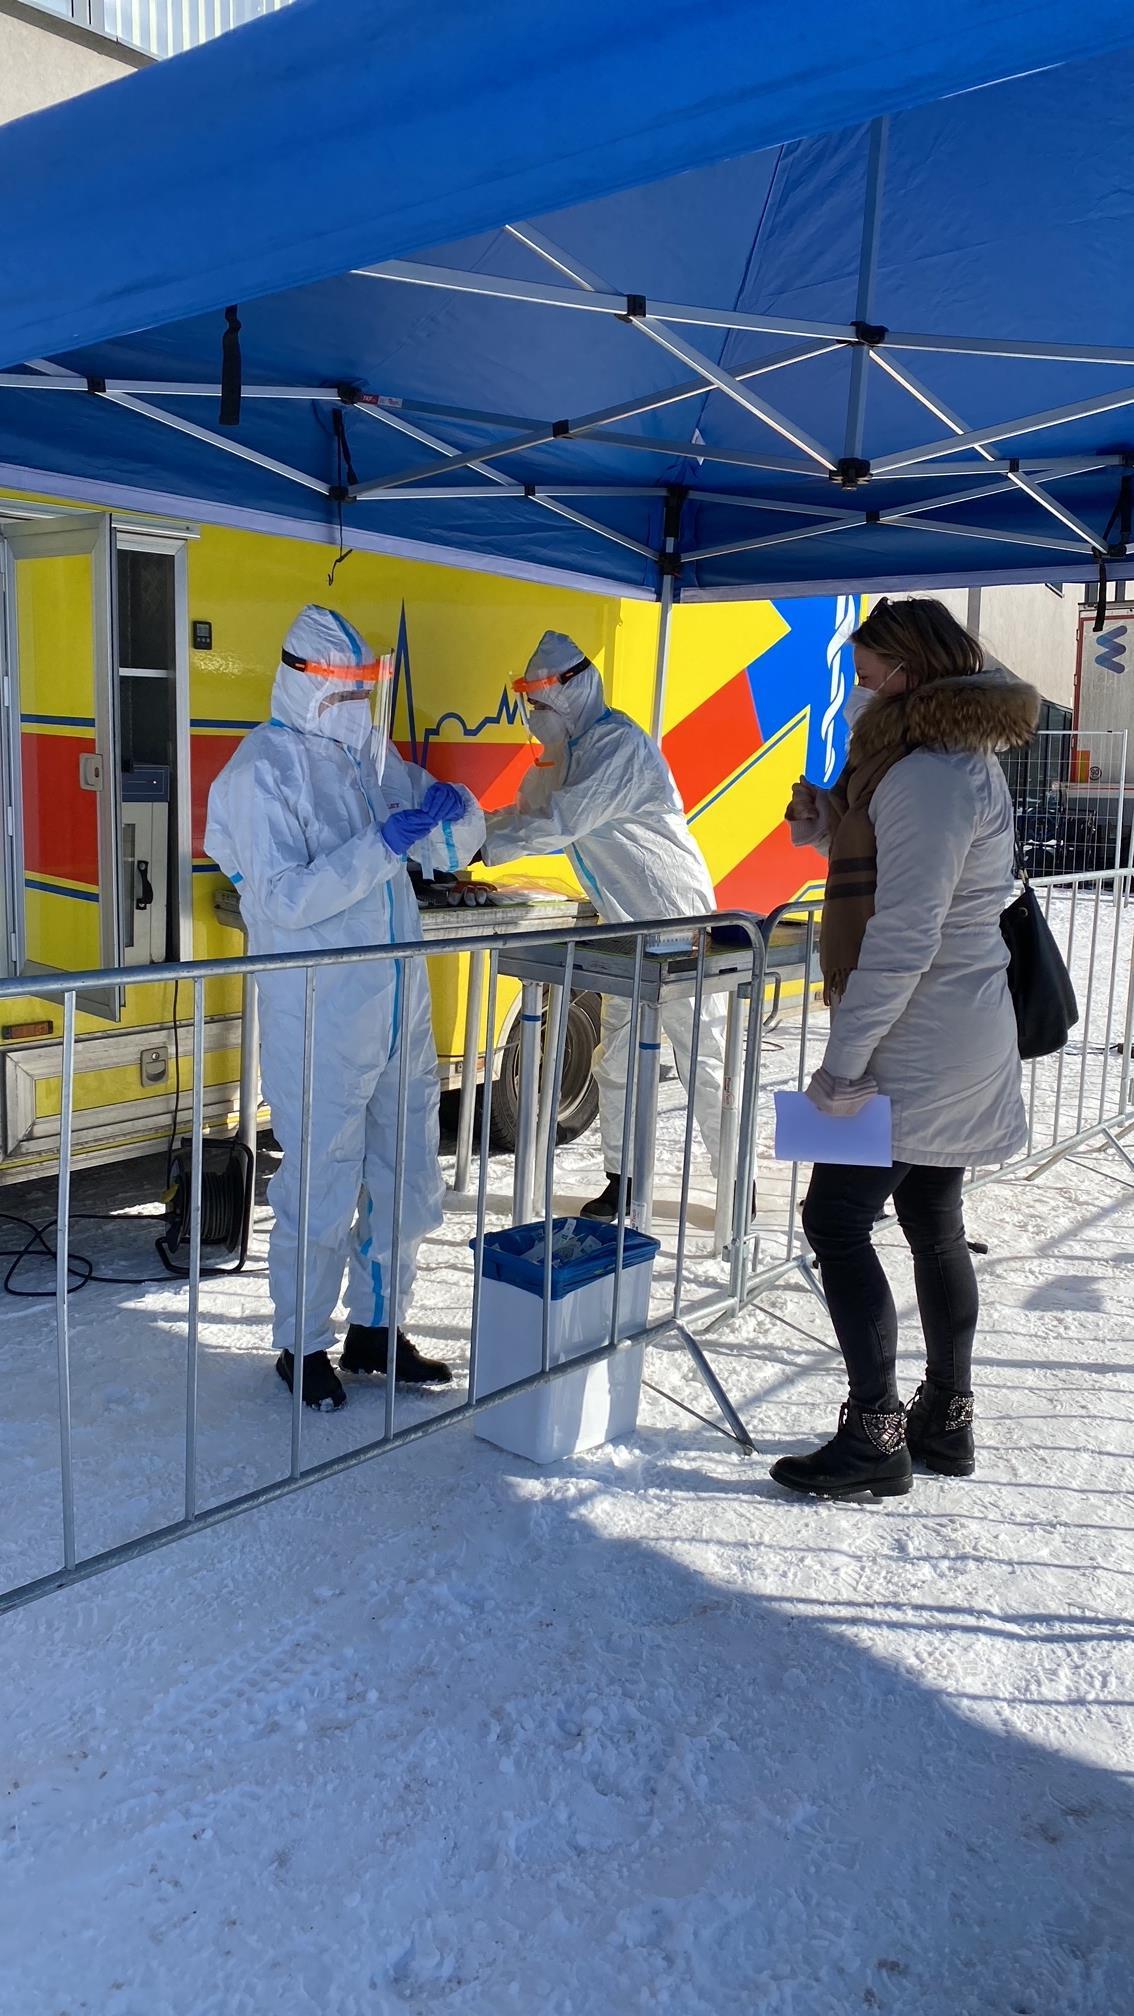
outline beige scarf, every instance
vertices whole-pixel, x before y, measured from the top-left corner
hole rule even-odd
[[[1034,731],[1041,701],[1037,691],[997,666],[964,678],[934,681],[893,699],[878,699],[861,717],[852,735],[846,768],[828,797],[829,871],[820,926],[820,961],[827,1005],[839,1002],[859,961],[864,934],[874,913],[878,871],[876,834],[869,811],[876,789],[891,769],[916,749],[929,748],[945,753],[991,753],[1028,743]]]

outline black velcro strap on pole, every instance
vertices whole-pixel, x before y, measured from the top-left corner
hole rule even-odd
[[[238,427],[241,411],[242,365],[239,337],[241,326],[236,305],[231,305],[225,309],[226,329],[222,341],[221,394],[218,420],[221,427]]]
[[[1100,558],[1098,568],[1098,580],[1096,609],[1092,629],[1096,634],[1103,629],[1106,616],[1108,583],[1107,578],[1107,568],[1105,559]]]
[[[340,457],[340,481],[345,472],[347,486],[351,488],[357,486],[358,479],[352,463],[344,418],[341,409],[337,407],[332,410],[332,424],[337,447]]]

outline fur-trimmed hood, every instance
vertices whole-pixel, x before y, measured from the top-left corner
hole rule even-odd
[[[853,768],[897,749],[929,748],[951,753],[992,754],[1029,743],[1035,731],[1042,699],[1034,687],[1002,668],[988,667],[981,673],[953,679],[932,681],[892,699],[880,698],[863,712],[852,733],[849,756]]]

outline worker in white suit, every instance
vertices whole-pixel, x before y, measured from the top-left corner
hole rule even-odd
[[[303,1397],[311,1407],[340,1407],[347,1396],[328,1355],[345,1268],[349,1323],[339,1370],[388,1375],[417,1384],[446,1383],[448,1366],[423,1357],[402,1331],[389,1338],[393,1184],[400,1052],[409,1047],[397,1309],[408,1307],[420,1242],[442,1219],[443,1182],[438,1161],[438,1077],[425,965],[416,959],[326,966],[316,972],[305,1308],[297,1311],[306,975],[300,969],[260,977],[262,1077],[283,1159],[269,1191],[275,1217],[268,1254],[278,1372],[291,1389],[296,1354],[303,1356]],[[393,661],[377,658],[355,627],[333,611],[313,605],[303,609],[286,638],[273,691],[271,720],[250,732],[211,789],[205,848],[238,888],[251,953],[298,953],[414,941],[422,934],[406,858],[431,872],[464,865],[482,845],[484,818],[473,795],[403,761],[390,741]]]
[[[487,817],[483,860],[496,865],[519,857],[565,851],[602,922],[635,922],[713,912],[717,902],[705,860],[689,829],[673,776],[657,745],[629,716],[606,706],[597,668],[570,637],[548,630],[514,687],[531,732],[545,753],[525,775],[515,804]],[[607,1220],[617,1216],[622,1175],[622,1143],[627,1076],[630,1060],[630,1003],[622,998],[604,997],[594,1073],[599,1088],[601,1136],[608,1184],[584,1209],[584,1215]],[[719,1153],[724,1066],[724,1016],[714,999],[703,1000],[693,1109],[716,1174]],[[683,1084],[688,1086],[694,1020],[692,1000],[680,1000],[663,1007],[661,1019]]]

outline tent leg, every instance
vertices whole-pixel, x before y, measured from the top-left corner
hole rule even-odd
[[[651,732],[653,739],[661,746],[664,727],[671,621],[674,596],[674,583],[672,575],[667,573],[663,579],[659,596],[659,618],[652,703]]]

